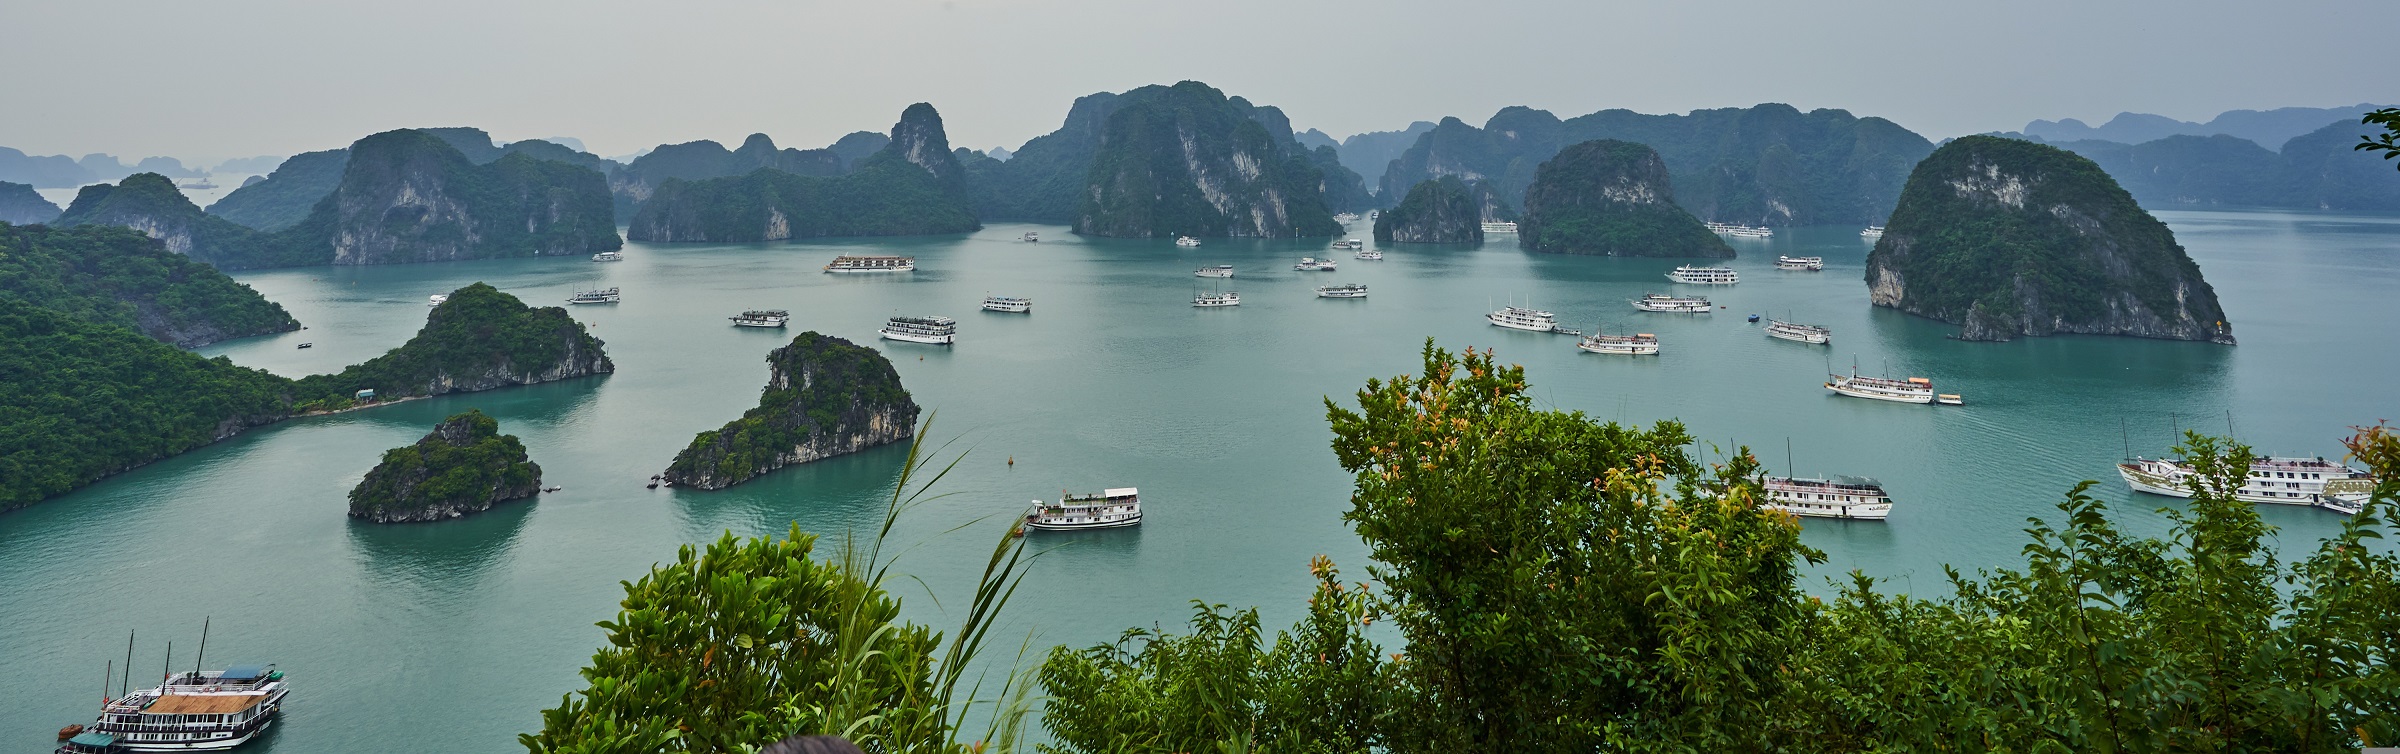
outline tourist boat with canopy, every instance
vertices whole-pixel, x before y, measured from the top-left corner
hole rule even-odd
[[[191,671],[174,674],[158,687],[134,691],[120,698],[104,701],[99,719],[61,744],[55,751],[67,754],[89,754],[127,752],[214,751],[233,749],[258,737],[274,722],[290,690],[283,674],[271,665],[235,665],[221,671]]]
[[[614,304],[620,302],[620,293],[618,287],[611,287],[606,289],[598,289],[578,292],[568,299],[566,303],[578,305],[599,304]]]
[[[1379,261],[1385,258],[1382,250],[1364,249],[1356,252],[1354,256],[1358,260]]]
[[[1711,313],[1714,309],[1713,305],[1706,297],[1680,297],[1658,294],[1646,294],[1643,298],[1630,301],[1635,308],[1643,311],[1673,313]]]
[[[1762,507],[1799,516],[1884,521],[1890,513],[1893,502],[1877,480],[1865,477],[1836,475],[1828,479],[1764,476],[1765,499],[1761,503]]]
[[[730,318],[735,327],[773,328],[785,328],[789,319],[789,313],[785,310],[750,310]]]
[[[1574,335],[1580,335],[1578,331],[1561,328],[1556,323],[1556,315],[1552,312],[1511,305],[1486,315],[1487,321],[1495,326],[1511,329],[1538,332]]]
[[[1659,353],[1660,343],[1656,335],[1648,333],[1640,333],[1632,335],[1608,335],[1600,333],[1596,327],[1594,334],[1580,339],[1577,348],[1588,352],[1613,355],[1655,355]]]
[[[1336,285],[1315,287],[1316,297],[1327,298],[1365,298],[1368,293],[1368,288],[1365,284],[1355,283],[1347,283]]]
[[[1765,331],[1768,336],[1781,339],[1811,344],[1829,344],[1831,336],[1830,328],[1820,326],[1769,319]]]
[[[1675,283],[1706,285],[1731,285],[1739,282],[1739,275],[1734,269],[1719,267],[1700,267],[1686,265],[1679,266],[1665,275]]]
[[[1305,257],[1293,267],[1297,271],[1335,271],[1338,263],[1332,259],[1319,259],[1311,257]]]
[[[1796,271],[1822,271],[1824,267],[1823,257],[1796,257],[1779,255],[1776,264],[1777,269]]]
[[[858,273],[903,272],[912,271],[916,269],[913,257],[905,256],[873,255],[846,255],[840,255],[822,268],[825,273]]]
[[[2235,490],[2235,499],[2256,504],[2315,506],[2353,514],[2357,512],[2356,504],[2344,499],[2348,487],[2363,486],[2371,490],[2374,481],[2368,473],[2321,457],[2270,457],[2255,458],[2248,470],[2242,486]],[[2136,491],[2181,498],[2194,497],[2191,482],[2198,473],[2190,463],[2177,459],[2137,458],[2118,464],[2119,475]]]
[[[929,344],[953,345],[955,341],[956,321],[945,316],[896,316],[889,319],[886,326],[878,330],[883,339]]]
[[[982,310],[1006,313],[1029,313],[1033,302],[1028,298],[1004,296],[987,296],[982,303]]]
[[[1033,499],[1031,510],[1024,516],[1023,529],[1062,531],[1127,527],[1139,525],[1143,516],[1137,488],[1108,488],[1097,494],[1072,494],[1063,490],[1058,503],[1048,503]]]
[[[1198,268],[1194,273],[1196,277],[1230,278],[1234,276],[1234,267],[1230,265],[1218,265]]]
[[[1906,403],[1931,404],[1935,399],[1931,381],[1921,377],[1910,377],[1903,380],[1858,375],[1854,366],[1853,374],[1848,376],[1831,374],[1824,386],[1836,394],[1853,397]]]
[[[1194,307],[1206,308],[1239,306],[1240,298],[1237,292],[1226,291],[1224,292],[1208,292],[1196,293],[1192,301]]]

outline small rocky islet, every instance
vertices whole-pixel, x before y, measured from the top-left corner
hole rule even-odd
[[[1551,253],[1636,257],[1733,258],[1734,250],[1677,202],[1665,164],[1656,151],[1646,145],[1614,140],[1595,140],[1568,146],[1539,167],[1533,184],[1527,189],[1523,215],[1518,225],[1519,243],[1528,250]]]
[[[533,497],[541,491],[542,472],[516,436],[500,434],[497,420],[475,409],[449,417],[418,442],[386,451],[380,461],[349,494],[349,516],[377,523],[429,522],[455,518],[489,509],[499,503]]]
[[[889,360],[879,351],[809,330],[768,355],[771,372],[758,406],[720,429],[699,433],[660,476],[667,484],[702,489],[723,489],[784,467],[855,452],[913,437],[919,411]]]

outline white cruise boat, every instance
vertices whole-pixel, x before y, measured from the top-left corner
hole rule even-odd
[[[1365,284],[1355,283],[1346,283],[1337,285],[1315,287],[1316,297],[1327,298],[1365,298],[1368,294],[1368,288]]]
[[[1880,239],[1885,233],[1885,228],[1882,226],[1866,226],[1859,234],[1862,238],[1873,239]]]
[[[1025,515],[1023,527],[1028,530],[1047,530],[1056,531],[1126,527],[1139,525],[1141,521],[1141,507],[1137,488],[1109,488],[1098,494],[1072,494],[1064,491],[1056,504],[1034,500],[1030,511]]]
[[[233,749],[261,735],[274,721],[290,689],[281,672],[272,670],[272,665],[236,665],[219,672],[189,671],[175,674],[158,687],[136,691],[104,703],[99,719],[58,749],[63,752],[113,752],[210,751]]]
[[[1734,269],[1718,267],[1699,267],[1684,265],[1676,268],[1665,275],[1673,282],[1685,284],[1720,285],[1731,285],[1739,282],[1739,275]]]
[[[1893,502],[1876,479],[1837,475],[1829,479],[1797,478],[1769,476],[1764,478],[1766,497],[1761,503],[1762,507],[1799,516],[1849,519],[1884,520],[1889,516]]]
[[[1234,267],[1230,265],[1218,265],[1198,268],[1194,274],[1198,277],[1229,278],[1234,277]]]
[[[1703,223],[1708,229],[1719,234],[1739,238],[1770,238],[1775,234],[1771,227],[1760,226],[1750,226],[1738,224],[1715,222]]]
[[[785,310],[750,310],[729,318],[735,327],[771,328],[784,328],[789,322],[789,313]]]
[[[1481,224],[1481,231],[1486,234],[1516,234],[1519,230],[1516,222],[1486,222]]]
[[[1358,260],[1379,261],[1385,258],[1381,250],[1358,250],[1354,256]]]
[[[987,311],[1010,313],[1029,313],[1033,303],[1029,298],[1001,296],[987,296],[980,307]]]
[[[1494,326],[1525,331],[1579,335],[1578,331],[1561,328],[1556,323],[1556,314],[1547,311],[1537,310],[1524,307],[1510,306],[1486,315],[1487,321]]]
[[[1224,292],[1209,292],[1196,294],[1192,301],[1192,306],[1204,308],[1237,306],[1241,303],[1237,292],[1226,291]]]
[[[618,287],[611,287],[606,289],[598,289],[578,292],[568,299],[567,303],[580,305],[585,304],[614,304],[620,302],[620,293]]]
[[[1305,257],[1293,267],[1298,271],[1336,271],[1337,261],[1330,259],[1319,259],[1311,257]]]
[[[1640,333],[1632,335],[1609,335],[1601,334],[1596,327],[1594,334],[1580,339],[1577,347],[1588,352],[1615,355],[1655,355],[1659,353],[1660,343],[1656,335],[1648,333]]]
[[[1913,376],[1902,380],[1857,375],[1855,368],[1852,376],[1830,375],[1824,387],[1838,394],[1853,397],[1906,403],[1927,404],[1934,402],[1935,396],[1930,379]]]
[[[2251,503],[2301,505],[2323,507],[2347,513],[2356,513],[2358,503],[2343,499],[2346,487],[2357,486],[2355,480],[2373,484],[2366,472],[2320,458],[2298,457],[2262,457],[2254,460],[2242,486],[2235,491],[2235,498]],[[2193,494],[2189,484],[2196,472],[2191,465],[2179,460],[2139,458],[2118,464],[2119,475],[2136,491],[2189,499]]]
[[[592,261],[597,262],[610,262],[623,261],[624,257],[622,253],[618,251],[602,251],[592,255]]]
[[[1338,223],[1346,225],[1357,221],[1361,219],[1359,215],[1346,212],[1334,215],[1333,219]]]
[[[915,270],[914,258],[905,256],[865,255],[840,255],[821,269],[827,273],[905,272]]]
[[[1363,240],[1355,238],[1351,238],[1334,242],[1332,249],[1353,250],[1363,249],[1365,245]]]
[[[1022,235],[1020,240],[1024,242],[1039,242],[1040,238],[1038,232],[1032,231],[1028,231]]]
[[[1679,297],[1660,294],[1646,294],[1643,298],[1630,301],[1636,309],[1653,312],[1680,313],[1711,313],[1714,309],[1712,303],[1704,297]]]
[[[878,330],[883,339],[930,344],[954,345],[956,334],[956,321],[944,316],[896,316],[889,319],[886,326]]]
[[[429,296],[428,307],[437,307],[444,303],[448,300],[449,296],[445,294],[436,294]]]
[[[1174,242],[1177,247],[1195,248],[1201,245],[1199,239],[1189,236],[1178,236]]]
[[[1779,255],[1776,264],[1777,269],[1797,271],[1821,271],[1824,267],[1823,257],[1795,257]]]
[[[1831,330],[1826,327],[1770,319],[1765,331],[1768,336],[1776,338],[1811,344],[1830,344]]]

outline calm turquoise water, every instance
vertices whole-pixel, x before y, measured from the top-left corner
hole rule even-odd
[[[936,500],[904,524],[904,567],[954,605],[1006,517],[1059,490],[1138,485],[1150,505],[1142,529],[1054,539],[1013,606],[1011,631],[1045,644],[1108,641],[1129,625],[1180,624],[1192,599],[1263,607],[1272,624],[1294,619],[1308,588],[1306,560],[1322,552],[1363,576],[1362,547],[1340,520],[1349,489],[1327,446],[1323,398],[1345,399],[1369,377],[1415,372],[1422,341],[1493,348],[1526,368],[1540,402],[1611,420],[1681,419],[1714,443],[1743,442],[1781,469],[1786,438],[1801,472],[1880,476],[1900,503],[1889,523],[1806,522],[1806,539],[1831,557],[1820,576],[1857,568],[1927,592],[1940,589],[1941,564],[1977,568],[2016,560],[2026,516],[2043,514],[2074,481],[2097,478],[2135,531],[2157,532],[2159,497],[2134,500],[2111,475],[2127,432],[2135,453],[2163,450],[2172,424],[2237,433],[2265,451],[2334,455],[2347,426],[2400,414],[2392,324],[2400,314],[2400,218],[2288,213],[2163,213],[2218,289],[2243,346],[2073,336],[1984,345],[1946,340],[1951,327],[1868,307],[1855,228],[1808,228],[1738,245],[1743,284],[1703,292],[1730,308],[1710,316],[1638,314],[1624,300],[1668,288],[1668,261],[1537,256],[1503,242],[1478,248],[1395,247],[1384,262],[1344,260],[1338,273],[1291,272],[1297,257],[1329,253],[1314,243],[1213,241],[1194,251],[1159,242],[1081,240],[1056,227],[996,226],[970,237],[746,246],[629,246],[622,264],[550,259],[242,274],[311,329],[208,349],[288,376],[333,370],[391,349],[422,325],[426,297],[481,279],[538,304],[557,304],[578,287],[621,285],[624,304],[573,309],[606,343],[620,370],[610,377],[431,400],[276,425],[0,518],[0,751],[48,751],[51,730],[90,719],[103,666],[137,629],[136,680],[155,679],[172,638],[177,666],[189,666],[203,616],[214,616],[208,662],[279,662],[299,691],[262,751],[505,751],[569,690],[629,578],[718,533],[846,532],[876,519],[903,450],[892,447],[792,469],[722,492],[645,490],[642,483],[692,437],[754,406],[769,351],[793,334],[731,328],[724,317],[752,307],[791,309],[794,323],[884,349],[921,405],[940,411],[932,436],[971,452]],[[386,448],[412,442],[442,417],[471,406],[496,415],[565,491],[453,523],[389,526],[352,523],[343,497]],[[1559,313],[1568,326],[1659,333],[1665,355],[1639,359],[1579,353],[1570,338],[1492,329],[1480,315],[1513,297]],[[1854,360],[1866,371],[1928,376],[1967,407],[1903,406],[1827,396],[1821,376]],[[880,319],[899,312],[960,318],[962,343],[951,349],[873,341]],[[890,277],[822,275],[817,269],[837,252],[913,253],[922,271]],[[1832,348],[1770,340],[1741,315],[1785,313],[1836,329]],[[1194,266],[1234,263],[1240,308],[1193,310]],[[2332,513],[2274,508],[2265,513],[2295,549],[2337,527]],[[911,581],[901,582],[913,617],[941,628],[955,623]],[[986,292],[1035,298],[1031,316],[978,312]],[[1311,285],[1357,281],[1373,288],[1366,300],[1317,300]],[[1774,271],[1777,252],[1827,256],[1823,274]],[[994,518],[958,535],[939,532],[986,515]],[[1029,228],[1050,240],[1015,242]]]

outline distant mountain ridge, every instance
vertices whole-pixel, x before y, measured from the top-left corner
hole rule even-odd
[[[1910,169],[1934,148],[1930,141],[1887,120],[1827,108],[1804,113],[1786,104],[1768,103],[1752,107],[1693,111],[1686,115],[1648,115],[1625,110],[1606,110],[1562,121],[1549,112],[1523,107],[1505,107],[1480,128],[1446,117],[1390,163],[1381,181],[1381,197],[1399,196],[1416,183],[1446,174],[1473,182],[1490,182],[1501,198],[1521,204],[1539,165],[1570,144],[1603,139],[1640,143],[1657,150],[1672,176],[1677,203],[1701,219],[1775,226],[1882,222],[1894,205]]]
[[[2230,135],[2197,136],[2177,135],[2138,144],[2093,140],[2052,143],[2098,163],[2146,208],[2229,206],[2248,206],[2357,211],[2400,211],[2400,179],[2389,162],[2351,148],[2363,137],[2381,130],[2346,117],[2286,141],[2278,152]]]
[[[2072,117],[2056,121],[2035,120],[2028,123],[2021,133],[2049,142],[2096,140],[2139,144],[2179,135],[2204,137],[2222,134],[2251,141],[2268,150],[2278,150],[2290,139],[2317,131],[2330,121],[2345,120],[2355,123],[2366,113],[2384,106],[2367,103],[2329,108],[2289,107],[2268,110],[2232,110],[2221,113],[2206,123],[2198,123],[2147,113],[2121,112],[2100,126],[2094,127]]]
[[[982,227],[967,199],[967,170],[959,162],[959,151],[950,149],[938,111],[926,102],[907,107],[889,135],[847,136],[835,146],[851,151],[875,144],[878,149],[851,162],[834,149],[774,151],[762,134],[728,157],[768,162],[735,175],[694,179],[670,176],[654,186],[629,221],[627,235],[631,240],[659,242],[755,242],[831,236],[913,235],[964,232]],[[692,165],[664,146],[642,160],[666,154],[678,167]],[[774,166],[779,161],[831,172],[801,173]],[[690,151],[704,159],[720,159],[701,149]],[[722,161],[710,169],[727,168]]]

